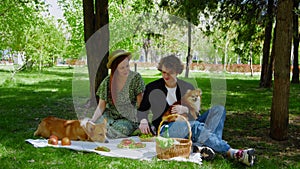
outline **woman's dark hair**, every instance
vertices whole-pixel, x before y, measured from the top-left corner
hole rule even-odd
[[[118,57],[112,62],[111,66],[110,79],[110,84],[109,82],[110,86],[109,87],[111,95],[108,95],[109,98],[110,96],[114,105],[114,101],[116,97],[116,90],[111,90],[114,89],[114,85],[112,81],[113,81],[113,77],[116,70],[118,66],[124,59],[128,58],[128,55],[122,55]]]
[[[124,59],[128,57],[128,55],[122,55],[118,57],[112,62],[111,67],[111,75],[110,73],[111,79],[114,74],[118,66]]]

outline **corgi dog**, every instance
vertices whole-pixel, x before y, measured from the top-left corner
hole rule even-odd
[[[51,116],[50,116],[43,119],[42,120],[39,124],[37,129],[34,133],[34,136],[40,136],[45,138],[49,138],[51,135],[55,135],[59,138],[57,139],[62,139],[63,137],[67,137],[71,140],[93,141],[104,142],[106,142],[106,135],[107,131],[106,124],[106,120],[103,120],[103,123],[97,124],[95,124],[89,121],[82,123],[78,120],[67,120]]]
[[[182,105],[188,107],[189,111],[190,112],[182,114],[185,118],[194,120],[198,117],[201,107],[202,91],[199,87],[198,89],[191,90],[187,90],[187,91],[181,99],[181,100],[176,102],[172,105],[170,107],[163,115],[162,118],[163,121],[171,122],[176,120],[178,118],[170,117],[166,117],[169,116],[171,113],[171,109],[172,111],[173,106],[178,105]]]

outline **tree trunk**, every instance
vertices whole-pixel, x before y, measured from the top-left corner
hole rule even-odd
[[[86,106],[89,107],[96,106],[97,104],[96,92],[100,83],[103,79],[108,73],[106,66],[107,60],[109,39],[108,24],[108,0],[101,1],[97,0],[95,2],[95,6],[93,0],[83,0],[84,25],[84,36],[86,44],[87,61],[88,67],[90,87],[90,97],[88,101]]]
[[[250,62],[250,67],[251,77],[253,77],[253,59],[252,61],[253,58],[252,45],[251,43],[251,48],[250,53],[251,51],[249,60]]]
[[[108,25],[109,21],[108,8],[108,0],[96,0],[96,20],[95,27],[98,34],[99,32],[100,39],[98,48],[99,50],[97,58],[101,60],[100,66],[98,65],[95,82],[95,92],[97,92],[99,86],[102,81],[108,74],[108,69],[106,65],[108,60],[109,50],[109,29]],[[98,103],[98,98],[97,101]]]
[[[143,46],[145,57],[145,62],[146,62],[150,61],[148,59],[149,54],[148,56],[149,53],[150,45],[151,40],[150,42],[150,35],[148,35],[146,39],[144,41]]]
[[[226,72],[227,71],[227,67],[229,71],[228,55],[229,48],[228,50],[230,42],[230,41],[228,37],[229,36],[227,33],[225,40],[226,40],[224,52],[224,58],[223,62],[224,66],[223,67],[223,71]]]
[[[186,61],[186,68],[185,77],[188,78],[189,74],[189,66],[191,62],[192,57],[191,56],[191,23],[189,20],[188,25],[188,49]]]
[[[95,28],[94,24],[95,22],[94,17],[95,19],[94,9],[93,0],[83,0],[83,6],[84,22],[84,38],[85,42],[93,35]]]
[[[269,62],[270,54],[270,46],[272,37],[272,33],[273,15],[273,4],[274,4],[273,0],[270,0],[268,3],[267,15],[265,31],[265,37],[263,47],[263,58],[261,71],[260,82],[259,86],[263,88],[268,88],[272,87],[266,84],[267,82],[268,70],[269,64],[272,64],[272,62]]]
[[[291,53],[292,31],[293,16],[292,14],[293,4],[293,0],[279,0],[278,3],[277,24],[276,37],[275,50],[274,81],[274,85],[272,105],[271,111],[270,130],[270,135],[273,139],[278,140],[286,140],[288,137],[289,104],[290,80],[290,59]]]
[[[299,84],[299,66],[298,61],[299,41],[299,31],[298,24],[299,26],[298,16],[294,11],[293,14],[293,42],[294,48],[293,55],[294,53],[293,66],[293,70],[292,79],[291,83],[298,84]],[[297,9],[299,5],[299,0],[295,0],[294,3],[294,9]]]
[[[275,25],[273,39],[273,44],[270,58],[270,62],[268,66],[267,75],[265,82],[265,86],[273,87],[272,86],[272,80],[273,74],[275,53],[275,48],[276,38],[277,22]]]

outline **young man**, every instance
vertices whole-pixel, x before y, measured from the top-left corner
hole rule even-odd
[[[154,81],[146,85],[142,101],[138,110],[138,120],[140,123],[139,128],[141,132],[147,134],[152,132],[148,120],[148,114],[150,110],[153,115],[152,120],[156,132],[162,119],[163,114],[169,109],[171,105],[177,101],[180,101],[182,96],[190,89],[194,89],[193,85],[177,78],[178,75],[182,73],[184,66],[180,60],[174,55],[170,55],[161,59],[158,65],[158,69],[162,74],[162,78]],[[231,148],[226,141],[222,140],[222,136],[226,113],[226,109],[222,106],[215,106],[201,115],[195,120],[190,122],[192,133],[192,139],[194,147],[194,151],[201,153],[202,159],[207,160],[213,159],[215,155],[214,151],[221,153],[228,157],[233,158],[249,166],[252,166],[255,158],[253,149],[240,150]],[[169,133],[170,137],[180,138],[187,137],[189,131],[186,124],[173,122],[169,124]],[[182,114],[189,111],[187,107],[180,105],[176,105],[172,107],[172,113]],[[157,133],[158,136],[160,133]]]

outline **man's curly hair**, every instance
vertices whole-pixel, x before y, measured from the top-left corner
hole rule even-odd
[[[162,70],[162,66],[165,66],[166,68],[174,71],[174,73],[181,74],[183,72],[184,66],[183,64],[178,57],[177,57],[173,54],[167,56],[162,58],[159,63],[157,68],[158,68],[159,72],[160,71]]]

